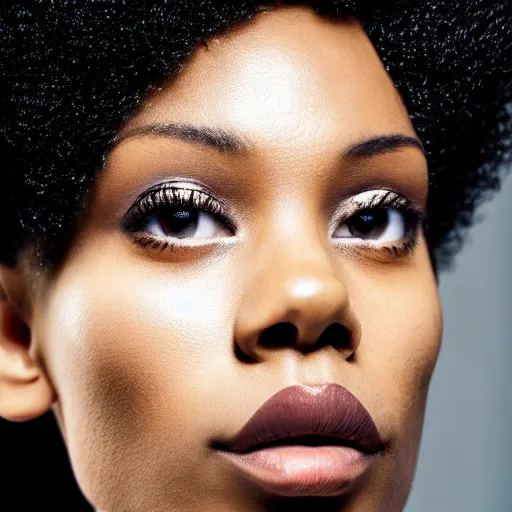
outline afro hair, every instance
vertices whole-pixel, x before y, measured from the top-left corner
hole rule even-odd
[[[0,189],[0,263],[15,267],[21,250],[33,246],[39,266],[54,268],[65,253],[87,195],[121,126],[136,112],[144,97],[157,89],[182,68],[197,44],[255,16],[260,10],[290,4],[309,4],[320,15],[338,17],[355,15],[362,24],[403,99],[415,129],[426,150],[430,184],[426,234],[433,262],[441,269],[448,266],[461,245],[466,228],[472,224],[476,207],[499,187],[507,163],[512,160],[512,3],[508,0],[433,0],[411,1],[340,0],[309,2],[217,2],[209,0],[81,0],[25,0],[6,2],[0,7],[0,72],[1,76],[0,123],[1,184]]]

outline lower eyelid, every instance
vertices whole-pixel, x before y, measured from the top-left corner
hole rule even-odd
[[[397,258],[410,256],[410,255],[414,254],[415,250],[419,243],[419,237],[414,238],[407,238],[402,240],[397,243],[385,244],[365,243],[360,241],[352,243],[334,243],[334,246],[339,250],[346,253],[348,255],[352,254],[363,259],[366,256],[372,255],[376,256],[389,254],[393,257]]]
[[[181,243],[176,239],[159,238],[139,232],[129,237],[132,243],[141,251],[149,251],[157,254],[162,253],[169,253],[178,258],[184,257],[188,258],[193,256],[195,258],[201,255],[211,255],[215,253],[221,254],[240,242],[237,237],[226,237],[218,239],[209,239],[205,240],[197,239],[191,239],[186,243]]]

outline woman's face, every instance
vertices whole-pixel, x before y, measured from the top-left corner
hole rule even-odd
[[[288,7],[258,14],[253,20],[199,47],[176,78],[149,98],[123,129],[98,176],[66,260],[38,298],[30,328],[58,398],[52,407],[61,426],[79,486],[96,508],[107,511],[247,511],[296,509],[307,502],[316,510],[379,511],[402,510],[410,488],[418,452],[428,385],[440,345],[442,325],[437,288],[419,218],[427,200],[427,164],[406,110],[367,36],[356,21],[330,21],[303,7]],[[332,491],[318,481],[303,491],[282,481],[285,476],[293,483],[294,456],[286,455],[285,470],[254,477],[257,467],[241,467],[217,448],[238,433],[258,408],[278,391],[295,384],[317,392],[327,383],[342,386],[358,399],[372,417],[383,445],[368,463],[345,463],[346,483],[336,481]]]

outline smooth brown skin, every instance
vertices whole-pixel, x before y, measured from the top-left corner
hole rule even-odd
[[[332,239],[328,228],[344,199],[365,190],[394,188],[425,207],[427,196],[427,163],[421,151],[410,146],[369,158],[339,157],[350,144],[370,136],[386,134],[416,135],[402,102],[365,33],[356,21],[328,21],[305,7],[288,7],[265,12],[197,50],[177,79],[149,99],[124,129],[129,130],[162,121],[228,129],[244,139],[249,153],[235,154],[168,137],[145,135],[126,138],[113,149],[101,171],[68,256],[56,275],[47,279],[35,276],[26,263],[13,270],[1,267],[1,282],[9,299],[0,300],[0,417],[18,421],[33,419],[51,408],[58,418],[81,490],[99,511],[237,511],[283,510],[288,499],[276,499],[246,481],[208,445],[213,438],[233,436],[264,401],[283,387],[296,384],[340,383],[354,393],[373,416],[387,448],[376,464],[347,496],[324,502],[327,511],[402,511],[411,485],[418,453],[428,386],[440,347],[442,323],[437,287],[423,234],[412,256],[397,257],[374,247],[349,245]],[[194,247],[160,251],[137,246],[121,227],[122,217],[142,191],[162,180],[177,177],[198,180],[226,202],[239,229],[235,236],[223,233]],[[275,347],[260,342],[262,330],[279,322],[292,322],[298,329],[297,339],[282,338]],[[335,321],[347,326],[353,341],[341,346],[316,343],[321,333]]]

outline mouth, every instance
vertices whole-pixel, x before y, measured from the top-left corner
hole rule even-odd
[[[284,496],[337,496],[348,492],[373,465],[384,446],[373,419],[358,399],[343,387],[336,383],[322,386],[292,386],[279,391],[264,403],[233,438],[216,442],[212,445],[222,457],[231,463],[241,475],[273,494]]]

